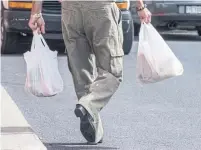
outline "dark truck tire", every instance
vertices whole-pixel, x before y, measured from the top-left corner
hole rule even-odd
[[[197,31],[199,36],[201,36],[201,27],[197,27]]]
[[[134,23],[134,36],[139,36],[140,26],[140,24]]]
[[[1,54],[9,54],[13,53],[17,51],[16,46],[17,42],[15,41],[17,41],[16,36],[15,34],[6,32],[2,32],[1,37],[2,35],[1,44]]]
[[[5,54],[14,53],[12,52],[16,51],[17,38],[17,34],[13,33],[6,32],[5,29],[3,15],[3,7],[0,9],[2,9],[1,12],[1,41],[0,45],[1,49],[1,54]]]
[[[124,40],[123,44],[124,54],[127,55],[129,54],[132,48],[134,38],[133,34],[134,36],[134,29],[133,24],[132,22],[128,32],[124,34]]]

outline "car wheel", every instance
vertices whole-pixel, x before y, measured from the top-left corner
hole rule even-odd
[[[134,36],[139,36],[140,26],[140,24],[138,24],[134,23]]]
[[[199,36],[201,36],[201,27],[197,27],[197,31]]]
[[[3,23],[4,21],[3,22],[3,18],[1,15],[1,44],[0,42],[1,50],[1,54],[5,54],[12,53],[16,50],[17,38],[17,34],[11,33],[5,31],[5,27]]]
[[[132,22],[130,28],[128,32],[124,34],[124,40],[123,44],[124,54],[127,55],[130,53],[132,46],[134,38],[133,33],[134,35],[134,29],[133,24]]]

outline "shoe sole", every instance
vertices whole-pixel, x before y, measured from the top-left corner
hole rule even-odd
[[[87,116],[87,114],[86,110],[84,110],[81,106],[80,108],[76,108],[74,112],[76,116],[80,118],[81,121],[80,126],[80,130],[82,134],[88,142],[92,142],[92,144],[95,140],[95,130],[93,125],[90,121]]]
[[[98,143],[92,142],[86,142],[90,145],[95,145],[103,143],[103,139],[101,139]]]

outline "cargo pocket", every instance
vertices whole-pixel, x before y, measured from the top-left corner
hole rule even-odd
[[[116,56],[114,57],[115,56],[111,57],[110,65],[111,69],[111,73],[116,77],[122,80],[123,72],[123,56]]]
[[[123,49],[118,46],[117,47],[117,42],[120,40],[116,39],[119,37],[113,37],[115,36],[111,37],[110,38],[110,47],[111,45],[110,52],[111,57],[110,60],[110,66],[111,72],[114,76],[118,78],[122,78],[123,72],[123,58],[124,54]]]

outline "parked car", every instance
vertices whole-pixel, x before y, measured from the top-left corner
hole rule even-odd
[[[1,53],[13,53],[17,52],[16,45],[18,44],[19,40],[24,40],[28,39],[28,37],[32,36],[32,33],[29,27],[28,28],[28,23],[30,15],[30,9],[32,8],[32,4],[31,0],[29,1],[26,0],[22,1],[14,1],[9,0],[5,1],[1,1],[1,8],[2,6],[1,13]],[[43,16],[46,22],[46,33],[44,36],[46,39],[61,40],[63,39],[61,32],[61,4],[57,1],[50,1],[45,0],[43,3]],[[124,37],[124,41],[123,46],[125,54],[129,53],[131,49],[133,41],[133,37],[134,31],[132,17],[131,13],[129,9],[130,5],[130,1],[128,0],[117,0],[116,5],[121,9],[122,15],[122,25]]]
[[[169,29],[167,30],[178,29],[193,29],[197,30],[199,36],[201,36],[201,1],[199,0],[178,1],[168,1],[170,0],[158,1],[150,0],[145,2],[146,3],[149,10],[151,11],[152,15],[152,24],[156,27],[163,29]],[[130,9],[132,13],[134,24],[135,31],[135,35],[138,35],[140,27],[140,21],[137,15],[135,7],[135,2],[131,2],[131,7]]]

